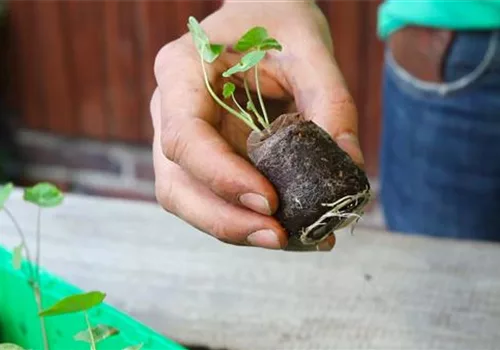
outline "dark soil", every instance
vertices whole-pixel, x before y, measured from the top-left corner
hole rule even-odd
[[[276,119],[267,133],[252,132],[248,140],[248,154],[253,163],[273,184],[279,196],[280,204],[275,216],[290,235],[287,250],[315,250],[317,243],[329,236],[336,230],[353,221],[355,216],[348,217],[344,214],[355,213],[360,214],[369,198],[370,186],[366,175],[323,129],[311,121],[307,121],[299,114],[286,114]],[[344,216],[325,218],[320,225],[306,229],[317,221],[333,208],[323,205],[333,203],[344,197],[356,195],[359,197],[347,199],[337,213]]]

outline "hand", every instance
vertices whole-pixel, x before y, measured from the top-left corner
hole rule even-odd
[[[155,74],[158,86],[151,99],[151,111],[154,129],[153,147],[157,200],[165,210],[177,216],[198,229],[226,243],[276,249],[285,248],[288,234],[271,215],[278,207],[278,198],[271,183],[253,167],[246,157],[246,138],[251,130],[234,116],[226,113],[213,100],[205,88],[200,59],[189,33],[163,47],[158,54],[155,63]],[[357,114],[355,106],[333,56],[333,48],[327,22],[318,7],[311,1],[284,3],[273,2],[237,3],[226,2],[220,9],[200,23],[212,42],[233,45],[244,32],[256,25],[264,26],[283,46],[283,52],[269,52],[269,56],[259,66],[261,92],[267,99],[265,103],[270,115],[278,116],[284,112],[299,110],[326,130],[351,157],[361,166],[363,161],[357,138]],[[207,66],[209,78],[216,91],[221,91],[220,74],[239,60],[239,55],[229,52],[221,55],[217,61]],[[331,250],[335,242],[335,237],[321,244],[320,250]],[[255,86],[249,75],[251,90]]]

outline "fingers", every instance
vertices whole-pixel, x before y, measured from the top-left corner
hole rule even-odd
[[[216,106],[206,89],[201,64],[194,49],[177,45],[175,49],[165,50],[157,60],[156,71],[159,92],[161,108],[161,125],[159,126],[161,149],[165,157],[178,165],[185,171],[215,193],[231,203],[238,203],[259,213],[270,215],[277,209],[278,199],[273,187],[266,178],[244,159],[238,155],[221,136],[214,126],[219,123]],[[217,69],[217,65],[207,66],[207,72],[211,77]]]
[[[358,165],[363,165],[364,161],[358,141],[358,119],[357,110],[353,99],[348,90],[344,79],[337,65],[327,47],[322,43],[310,43],[310,49],[303,51],[308,53],[308,57],[300,57],[283,63],[284,72],[295,97],[298,110],[304,112],[306,118],[314,121],[331,135],[334,139],[353,159]]]
[[[159,132],[155,132],[153,147],[153,155],[156,183],[156,194],[158,202],[167,210],[200,230],[207,233],[220,240],[228,243],[241,245],[242,244],[271,249],[280,249],[286,246],[287,236],[281,227],[272,217],[261,215],[229,203],[216,195],[201,183],[191,177],[176,164],[165,158],[161,149]],[[158,102],[159,95],[155,94],[151,104],[153,123],[159,123],[159,110],[153,111]]]

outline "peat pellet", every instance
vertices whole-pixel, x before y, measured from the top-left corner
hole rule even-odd
[[[275,216],[290,235],[287,250],[300,251],[316,250],[316,245],[339,229],[348,225],[360,216],[370,197],[370,184],[364,171],[355,164],[352,160],[323,129],[313,122],[305,120],[300,113],[282,115],[274,121],[268,129],[261,132],[252,132],[248,138],[247,147],[249,157],[255,166],[274,185],[279,197],[279,206]]]

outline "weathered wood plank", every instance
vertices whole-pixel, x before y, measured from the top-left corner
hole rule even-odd
[[[151,204],[75,196],[69,196],[63,207],[44,211],[42,218],[43,232],[42,263],[51,270],[86,289],[98,288],[107,292],[110,302],[172,338],[183,342],[242,350],[279,349],[423,349],[484,350],[497,348],[500,340],[500,245],[405,236],[359,229],[352,236],[345,232],[340,233],[336,250],[329,253],[287,253],[224,245],[195,230]],[[20,193],[8,204],[32,238],[36,211],[33,206],[21,203]],[[0,243],[11,246],[17,242],[12,228],[4,216],[0,215]]]

